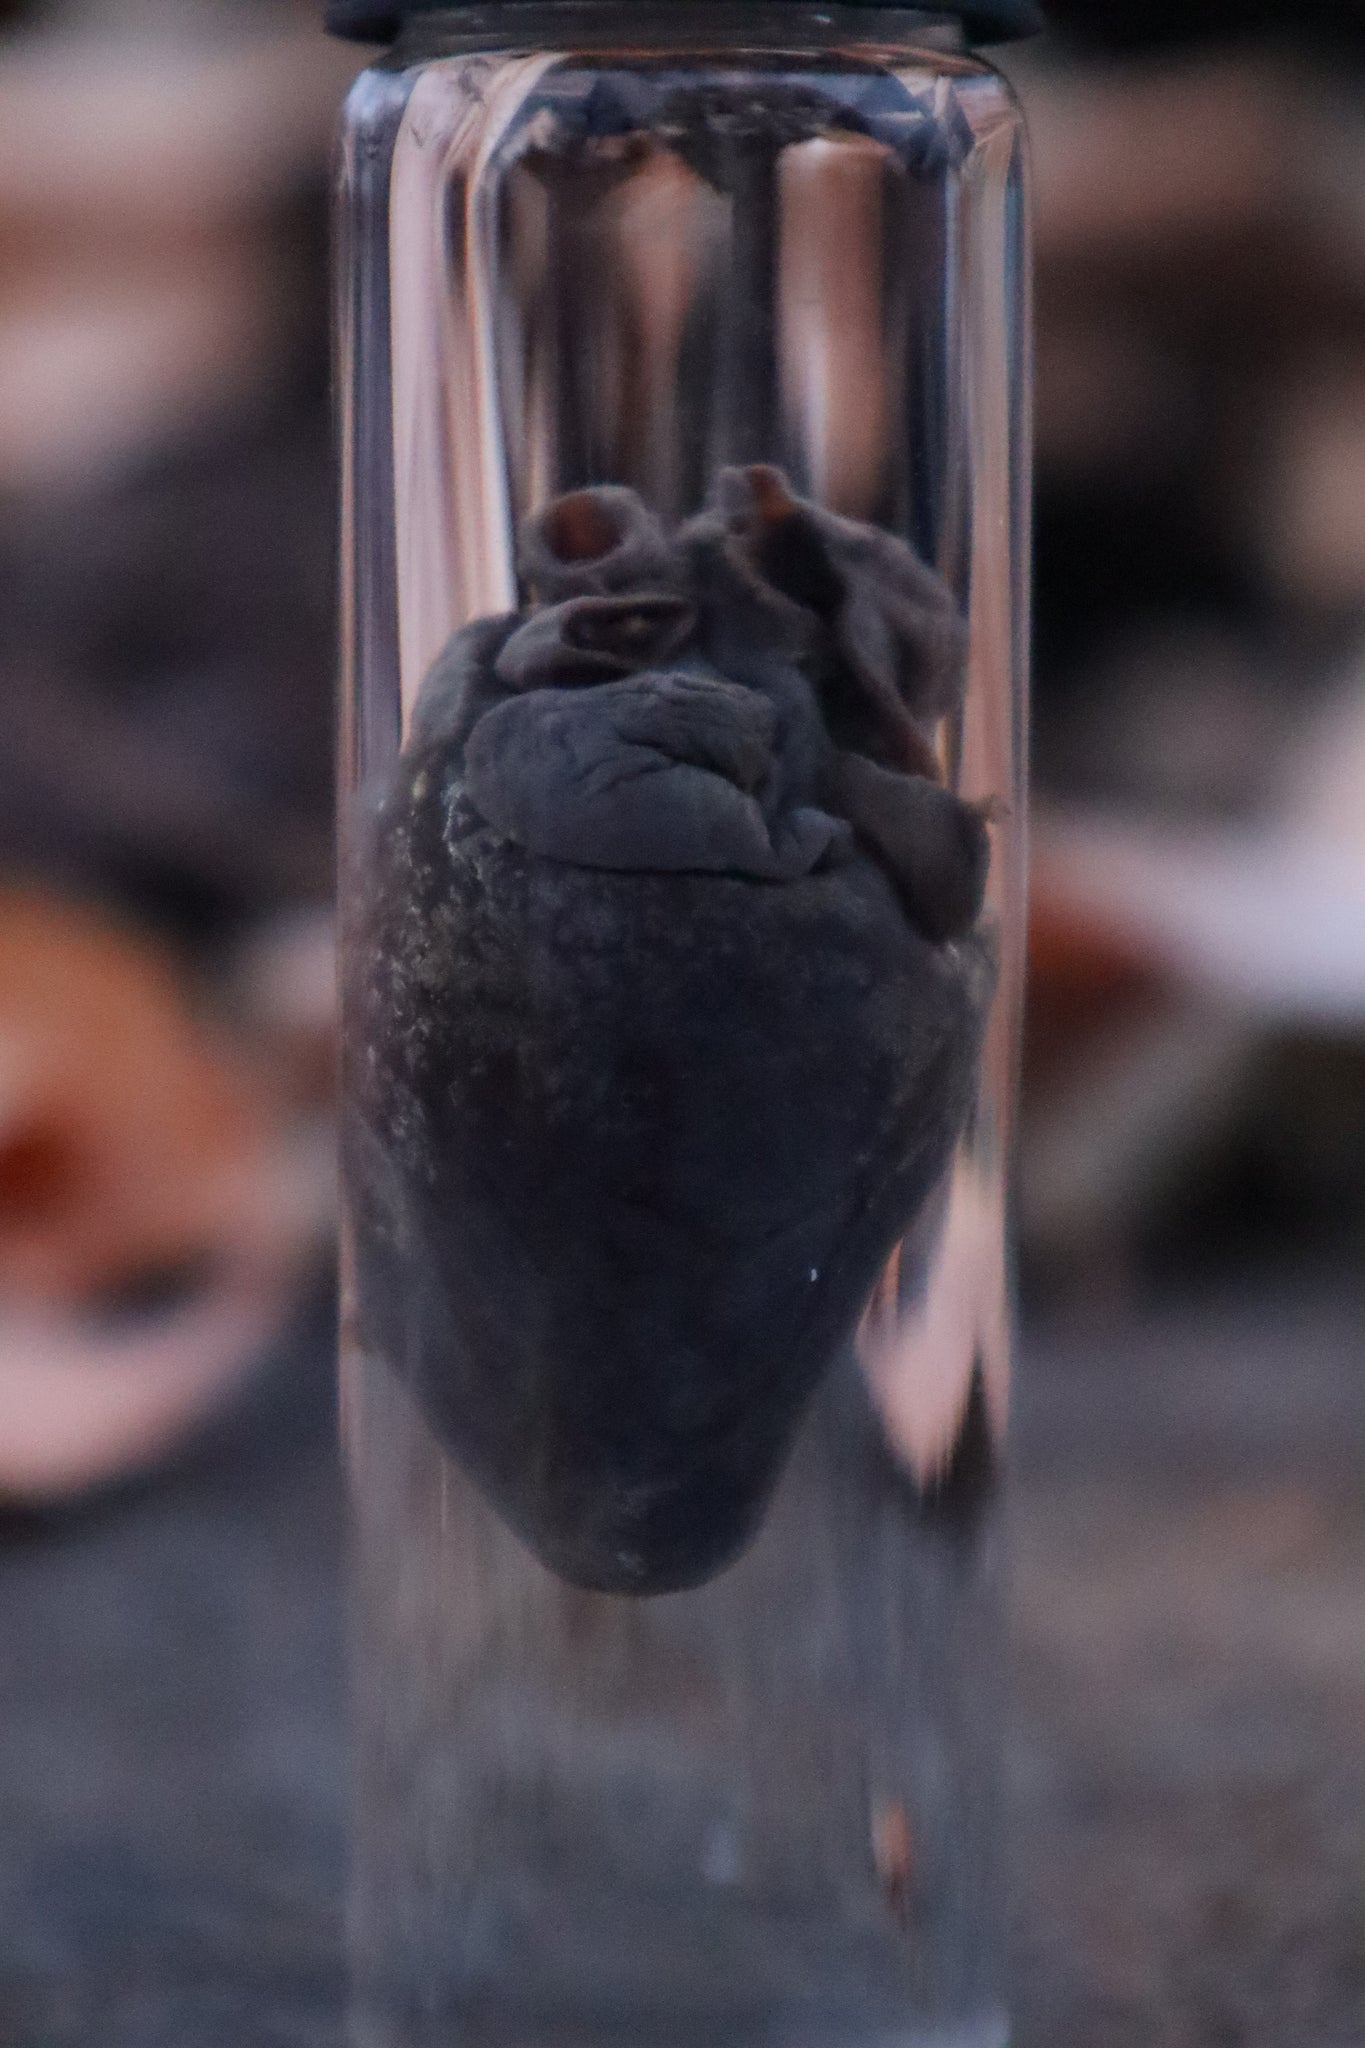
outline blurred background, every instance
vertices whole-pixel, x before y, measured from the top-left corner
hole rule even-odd
[[[1016,1941],[1026,2045],[1288,2043],[1337,2048],[1365,2039],[1365,1634],[1365,1284],[1365,11],[1354,1],[1058,0],[1049,37],[1002,57],[1031,117],[1037,177],[1038,334],[1034,882],[1020,1217],[1025,1334],[1018,1435],[1019,1839],[1028,1870]],[[0,2042],[4,2048],[331,2041],[341,1801],[329,1357],[333,482],[328,421],[326,202],[332,119],[358,55],[321,37],[311,0],[0,0],[0,1645]]]

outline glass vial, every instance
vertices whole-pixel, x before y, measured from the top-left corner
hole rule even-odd
[[[1007,88],[948,19],[863,6],[562,4],[416,12],[349,96],[338,174],[343,530],[342,910],[345,1422],[355,1505],[357,1844],[352,1920],[359,2048],[993,2048],[1004,2040],[996,1825],[1001,1667],[998,1481],[1010,1375],[1007,1191],[1022,950],[1028,335],[1023,133]]]

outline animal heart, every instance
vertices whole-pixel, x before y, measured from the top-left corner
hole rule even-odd
[[[346,1152],[361,1338],[410,1384],[434,1432],[543,1563],[579,1587],[648,1595],[700,1584],[734,1558],[758,1526],[813,1388],[850,1340],[884,1263],[942,1177],[969,1110],[994,965],[980,917],[989,853],[985,813],[942,787],[923,725],[960,699],[964,635],[947,589],[901,541],[801,503],[775,470],[723,471],[706,512],[670,537],[628,490],[581,491],[551,503],[522,535],[526,608],[457,633],[424,683],[404,753],[352,835],[353,905],[346,941]]]

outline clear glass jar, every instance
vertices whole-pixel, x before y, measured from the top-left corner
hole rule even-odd
[[[513,2048],[977,2048],[1003,2041],[996,1827],[1001,1666],[998,1484],[1010,1357],[1006,1208],[1022,942],[1029,352],[1023,134],[1007,88],[945,20],[878,10],[658,2],[426,13],[350,94],[340,165],[343,619],[344,1391],[356,1510],[358,1833],[353,1911],[358,2043]]]

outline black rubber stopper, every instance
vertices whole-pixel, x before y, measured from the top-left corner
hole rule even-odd
[[[325,23],[332,34],[357,40],[384,43],[392,42],[408,19],[421,15],[452,10],[451,0],[328,0]],[[1031,0],[975,0],[975,4],[925,8],[926,14],[958,16],[971,40],[984,43],[1018,38],[1036,32],[1043,24],[1041,9]],[[904,0],[855,0],[855,4],[865,6],[904,5]]]

